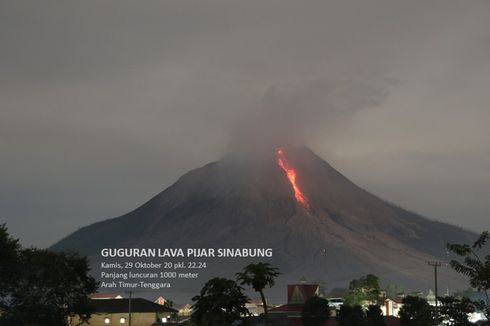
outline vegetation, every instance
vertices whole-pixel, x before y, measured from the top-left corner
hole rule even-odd
[[[302,311],[302,318],[304,326],[323,326],[328,318],[330,314],[330,310],[328,300],[317,296],[312,296],[314,297],[308,299],[305,304]]]
[[[248,265],[244,268],[242,272],[237,273],[237,279],[240,284],[245,285],[251,286],[255,291],[260,293],[260,294],[264,309],[264,313],[266,325],[269,325],[268,310],[266,299],[263,291],[267,287],[271,287],[275,284],[275,280],[280,274],[277,268],[272,267],[269,263],[253,263]]]
[[[392,298],[398,296],[403,295],[405,291],[404,288],[401,287],[396,285],[391,284],[385,287],[387,288],[384,289],[386,296]]]
[[[239,320],[241,316],[248,315],[248,311],[244,305],[249,301],[248,297],[243,294],[243,288],[238,285],[235,281],[223,278],[213,278],[206,283],[198,295],[192,298],[192,301],[195,302],[193,306],[193,313],[191,317],[193,324],[200,326],[226,326],[231,325],[234,321]]]
[[[365,315],[363,310],[361,306],[359,305],[352,306],[343,304],[340,309],[338,319],[340,326],[363,326],[365,322]]]
[[[358,279],[352,280],[349,285],[349,294],[345,298],[345,304],[353,306],[359,305],[363,305],[366,303],[377,303],[379,300],[380,293],[379,278],[372,274],[368,274]]]
[[[342,305],[339,312],[338,320],[341,326],[386,326],[385,320],[382,314],[381,308],[377,305],[370,305],[365,312],[360,305],[351,306],[349,305]]]
[[[95,292],[97,285],[94,278],[88,275],[89,267],[87,258],[74,254],[60,253],[33,248],[23,249],[18,241],[10,236],[5,225],[0,225],[0,311],[2,311],[0,318],[0,325],[26,325],[30,324],[52,326],[67,326],[70,317],[78,316],[83,321],[89,320],[91,313],[89,295]]]
[[[468,321],[468,314],[474,312],[475,308],[472,302],[469,298],[465,297],[461,298],[457,298],[452,296],[448,296],[439,298],[440,303],[439,310],[440,319],[444,325],[457,326],[469,326],[473,324]]]
[[[464,244],[448,244],[447,249],[451,252],[461,257],[464,261],[451,260],[450,264],[453,269],[469,278],[470,284],[471,286],[479,291],[484,293],[486,299],[474,302],[475,307],[484,313],[488,320],[490,320],[490,301],[489,297],[490,283],[490,254],[483,257],[478,253],[486,244],[490,237],[489,231],[484,231],[472,245]]]
[[[406,296],[402,301],[403,305],[401,309],[399,314],[402,325],[411,326],[431,326],[433,323],[433,310],[432,308],[425,299],[414,296]]]
[[[366,321],[365,325],[368,326],[386,326],[385,320],[382,314],[382,312],[379,306],[377,305],[370,305],[367,310],[366,313]]]
[[[382,326],[386,325],[380,308],[378,304],[380,300],[380,292],[379,279],[376,275],[368,274],[358,279],[352,280],[349,285],[349,293],[344,299],[344,303],[339,312],[339,323],[343,326],[355,326],[359,325],[366,326]],[[366,311],[363,310],[363,305],[366,309]]]

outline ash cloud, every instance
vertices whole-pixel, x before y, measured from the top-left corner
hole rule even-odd
[[[249,151],[265,149],[278,146],[297,146],[306,145],[319,134],[327,135],[331,134],[349,122],[352,117],[361,111],[380,105],[385,100],[389,93],[389,88],[394,85],[395,81],[387,79],[376,80],[375,78],[351,78],[337,80],[319,79],[299,84],[280,85],[269,88],[255,110],[251,110],[248,116],[242,117],[233,125],[230,150]]]

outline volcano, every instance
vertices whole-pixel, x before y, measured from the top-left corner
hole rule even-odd
[[[52,249],[75,251],[88,255],[93,263],[94,273],[98,275],[101,248],[273,248],[273,255],[269,258],[209,258],[206,269],[200,270],[198,279],[175,280],[170,289],[165,289],[166,295],[180,301],[187,300],[198,292],[202,285],[211,277],[222,276],[232,277],[251,261],[266,261],[279,268],[282,274],[272,289],[267,293],[273,303],[284,301],[287,283],[297,282],[302,278],[326,283],[328,287],[347,286],[350,280],[369,273],[377,275],[384,284],[396,284],[412,290],[426,290],[433,287],[433,271],[427,263],[431,260],[448,260],[445,248],[447,242],[471,243],[478,236],[461,228],[425,218],[381,199],[357,186],[306,147],[291,147],[264,151],[260,155],[230,154],[222,159],[186,173],[172,185],[135,210],[122,216],[93,224],[78,230],[54,245]],[[452,290],[468,286],[458,275],[443,267],[439,275],[439,287]]]

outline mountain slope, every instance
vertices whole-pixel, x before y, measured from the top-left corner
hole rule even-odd
[[[307,148],[284,148],[285,159],[295,174],[295,182],[306,198],[308,206],[304,206],[295,199],[294,188],[285,171],[279,166],[277,151],[271,151],[248,157],[244,155],[230,155],[221,160],[191,171],[183,176],[174,184],[137,209],[123,216],[90,225],[75,232],[53,246],[57,250],[76,250],[90,256],[93,262],[100,261],[99,252],[101,248],[133,247],[182,248],[274,248],[274,257],[264,259],[279,267],[283,274],[270,296],[282,302],[285,283],[296,282],[303,276],[309,279],[326,281],[329,286],[346,286],[350,280],[366,273],[374,273],[387,283],[395,283],[410,288],[427,289],[433,284],[433,272],[427,265],[427,260],[446,259],[445,244],[449,242],[470,242],[477,238],[475,234],[450,225],[432,221],[390,204],[358,187]],[[198,280],[177,280],[170,292],[176,297],[189,298],[210,277],[221,275],[231,276],[252,259],[209,259],[208,268],[202,272]],[[440,275],[440,287],[464,285],[460,277],[443,268]]]

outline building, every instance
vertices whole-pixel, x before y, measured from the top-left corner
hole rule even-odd
[[[191,304],[185,304],[178,307],[178,315],[181,317],[187,317],[191,316],[193,309]]]
[[[287,289],[288,295],[288,299],[287,304],[271,309],[270,312],[271,319],[276,318],[281,318],[285,317],[293,324],[301,324],[301,314],[303,307],[307,300],[315,296],[319,295],[319,284],[308,284],[302,283],[300,284],[294,284],[288,285]]]
[[[425,298],[429,305],[434,306],[436,305],[436,298],[434,292],[431,290],[429,290],[427,296],[425,296]]]
[[[91,302],[94,311],[89,321],[79,325],[102,326],[126,326],[129,322],[129,315],[130,299],[92,299]],[[131,301],[131,326],[147,326],[157,322],[168,322],[172,314],[177,312],[177,310],[161,305],[157,304],[145,299],[139,298],[133,298]],[[76,316],[70,323],[72,325],[78,325],[80,321]]]
[[[380,306],[383,316],[388,316],[399,317],[399,312],[402,306],[403,306],[401,297],[397,297],[393,298],[387,298],[384,300],[384,304]]]
[[[166,299],[161,296],[159,297],[153,302],[158,304],[161,305],[172,306],[172,302],[171,301]]]
[[[319,285],[315,284],[293,284],[288,286],[288,303],[272,309],[271,308],[269,316],[273,324],[284,326],[302,326],[302,310],[307,300],[315,296],[319,296]],[[398,311],[401,307],[401,298],[397,298],[395,299],[387,299],[388,308],[387,310],[387,305],[381,306],[383,313],[385,322],[387,326],[401,326],[400,322],[397,317]],[[327,295],[330,300],[337,300],[333,308],[331,305],[331,314],[323,326],[340,326],[339,322],[333,312],[343,304],[343,297],[348,293],[348,289],[337,288],[333,290]],[[386,314],[385,311],[387,311],[392,314]],[[396,312],[396,316],[392,313]]]
[[[349,293],[349,289],[345,288],[333,288],[326,296],[327,300],[330,298],[342,298],[346,297]]]
[[[255,299],[257,300],[252,300],[248,303],[245,306],[251,315],[255,316],[259,316],[264,313],[264,308],[263,303],[261,299]],[[269,304],[268,306],[269,310],[271,307]]]

